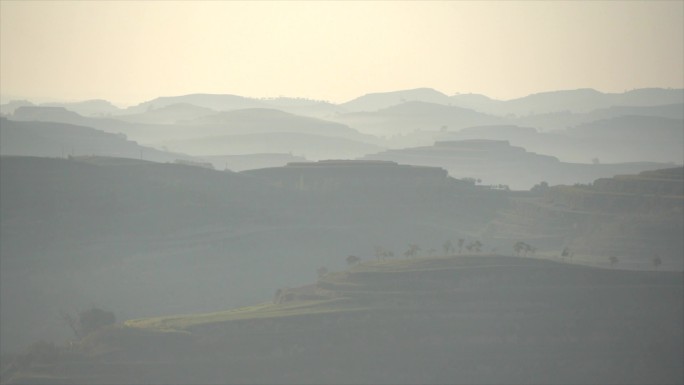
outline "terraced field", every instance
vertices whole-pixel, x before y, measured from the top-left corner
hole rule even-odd
[[[56,348],[51,354],[33,354],[2,374],[5,383],[140,383],[141,379],[149,383],[577,383],[679,383],[684,375],[684,338],[681,326],[684,321],[684,281],[681,273],[656,271],[633,271],[592,267],[533,258],[486,255],[455,256],[366,262],[322,277],[314,284],[279,291],[272,302],[212,313],[181,315],[133,320],[96,332],[67,348]]]

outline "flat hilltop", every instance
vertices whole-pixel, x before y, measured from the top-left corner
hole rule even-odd
[[[54,347],[48,352],[28,354],[3,372],[3,382],[15,383],[117,383],[545,383],[680,383],[683,375],[683,274],[678,272],[634,271],[591,267],[534,258],[477,254],[369,261],[354,264],[344,271],[322,272],[316,282],[306,286],[279,289],[271,300],[255,305],[211,313],[179,315],[131,320],[96,331],[67,347]]]

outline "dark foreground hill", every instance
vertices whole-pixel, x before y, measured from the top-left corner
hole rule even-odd
[[[310,281],[322,265],[332,269],[344,266],[344,257],[353,253],[363,258],[373,255],[374,244],[402,253],[409,243],[439,248],[446,239],[474,236],[508,200],[503,191],[483,191],[455,182],[443,170],[386,164],[381,169],[363,163],[348,167],[303,167],[293,186],[277,184],[278,175],[289,175],[290,167],[275,168],[275,172],[234,173],[176,164],[162,164],[129,159],[101,158],[54,159],[19,157],[1,157],[0,164],[0,347],[2,353],[13,352],[41,339],[63,342],[72,332],[60,319],[60,312],[72,313],[94,305],[114,312],[120,318],[142,317],[181,312],[198,312],[243,305],[272,294],[279,287]],[[322,172],[326,174],[325,184],[310,184],[309,175]]]
[[[488,255],[473,255],[369,262],[345,271],[323,275],[315,285],[278,291],[273,302],[221,312],[133,320],[97,331],[68,347],[41,344],[6,367],[2,380],[7,383],[256,383],[339,383],[586,384],[609,383],[658,384],[681,383],[684,378],[682,273],[622,271],[587,267],[544,260]]]

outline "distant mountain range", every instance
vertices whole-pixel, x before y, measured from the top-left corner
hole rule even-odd
[[[188,160],[198,160],[184,154],[163,151],[136,143],[127,139],[125,135],[109,133],[83,126],[61,123],[33,121],[16,121],[0,118],[0,155],[7,156],[22,156],[59,157],[93,155],[137,159],[143,159],[158,162],[173,162],[179,159]]]
[[[412,101],[418,101],[437,104],[458,106],[497,116],[516,115],[532,115],[567,111],[579,113],[614,106],[652,106],[668,104],[679,104],[684,103],[684,89],[660,89],[656,88],[638,89],[621,93],[604,93],[591,89],[565,90],[538,93],[516,99],[506,100],[495,100],[483,95],[473,94],[458,94],[449,96],[429,88],[418,89],[379,93],[365,95],[340,105],[348,111],[363,111],[370,112]]]
[[[100,100],[66,103],[45,103],[40,105],[64,107],[85,116],[100,116],[110,114],[136,114],[177,104],[189,104],[217,111],[224,111],[248,108],[275,108],[297,114],[321,116],[328,114],[351,112],[371,112],[412,101],[457,106],[499,116],[512,114],[524,116],[566,111],[580,113],[616,106],[653,106],[684,103],[684,89],[645,88],[632,90],[621,93],[605,93],[591,89],[564,90],[536,93],[524,97],[507,100],[498,100],[479,94],[457,94],[450,96],[430,88],[419,88],[406,90],[367,94],[337,105],[324,101],[296,98],[285,98],[259,99],[227,94],[195,94],[161,97],[123,109],[117,108],[107,101]],[[4,115],[12,114],[17,107],[36,105],[27,101],[12,101],[0,106],[0,112]]]
[[[552,156],[566,162],[580,163],[671,162],[684,163],[684,89],[641,89],[612,94],[586,89],[546,92],[506,101],[470,94],[448,96],[432,89],[422,88],[393,92],[369,94],[338,105],[320,101],[290,98],[258,99],[226,94],[196,94],[157,98],[126,109],[117,109],[106,101],[98,100],[76,103],[34,105],[23,100],[1,106],[3,112],[9,120],[67,123],[119,134],[146,146],[205,156],[230,156],[254,153],[290,153],[309,159],[368,157],[383,150],[428,146],[437,141],[476,139],[508,140],[512,144],[540,154]]]

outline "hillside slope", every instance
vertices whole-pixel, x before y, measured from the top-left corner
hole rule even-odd
[[[662,384],[680,382],[683,374],[682,329],[682,277],[681,273],[635,272],[593,268],[526,258],[478,255],[368,262],[346,271],[326,274],[315,285],[278,291],[275,302],[221,312],[133,320],[95,333],[69,348],[55,349],[52,354],[27,356],[6,371],[6,383],[28,382],[38,379],[46,383],[433,383],[483,384],[487,383],[574,384],[616,383]]]
[[[588,183],[600,177],[609,177],[617,174],[632,173],[667,167],[665,163],[588,164],[560,162],[556,157],[531,152],[521,147],[513,146],[506,140],[491,140],[468,139],[435,142],[434,145],[391,150],[365,156],[363,159],[395,161],[401,163],[445,168],[452,177],[459,178],[470,177],[480,179],[483,184],[492,185],[504,184],[515,190],[526,190],[544,180],[552,185],[561,184]],[[504,131],[508,126],[490,128]]]
[[[0,336],[3,352],[13,351],[40,339],[63,340],[71,333],[63,323],[53,321],[63,311],[73,311],[95,304],[115,311],[119,318],[139,317],[181,312],[198,312],[249,303],[270,294],[279,287],[309,281],[321,265],[331,268],[345,264],[343,257],[351,253],[364,257],[372,254],[374,245],[380,244],[399,253],[410,242],[426,245],[440,245],[447,239],[477,233],[507,201],[506,195],[453,184],[442,169],[438,174],[418,167],[413,173],[393,173],[391,180],[359,177],[368,174],[365,167],[325,169],[331,189],[281,187],[268,175],[216,171],[199,167],[110,158],[53,159],[20,157],[1,157],[0,164]],[[32,293],[31,307],[25,307],[25,293]],[[203,276],[201,281],[189,278]]]
[[[650,265],[655,257],[659,258],[664,268],[681,271],[684,266],[684,169],[680,167],[598,179],[589,185],[557,186],[538,190],[539,197],[515,198],[510,210],[500,212],[498,218],[491,223],[486,233],[509,242],[524,240],[541,247],[554,247],[556,257],[565,246],[576,255],[572,259],[579,259],[588,263],[607,265],[611,256],[618,258],[620,266],[640,268]]]

